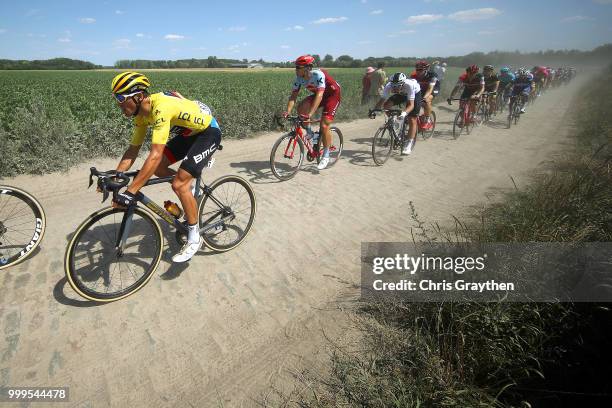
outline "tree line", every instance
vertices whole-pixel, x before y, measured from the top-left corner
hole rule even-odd
[[[260,63],[262,66],[273,67],[277,65],[275,62],[266,62],[262,59],[258,60],[250,60],[244,59],[240,60],[236,59],[222,59],[215,56],[210,56],[205,59],[197,59],[193,58],[189,59],[171,60],[146,60],[142,59],[126,60],[120,60],[115,63],[114,67],[117,68],[144,69],[185,68],[226,68],[236,64]]]
[[[322,56],[313,53],[317,66],[329,68],[356,68],[374,66],[381,62],[388,66],[413,66],[418,59],[445,61],[448,65],[461,67],[473,64],[481,65],[490,64],[496,66],[507,65],[518,66],[522,65],[532,66],[537,64],[551,66],[568,65],[598,65],[612,61],[612,44],[605,44],[590,51],[568,50],[551,50],[528,53],[523,53],[519,51],[495,51],[486,53],[476,52],[461,56],[442,57],[438,56],[416,57],[370,57],[363,59],[354,58],[348,55],[341,55],[336,58],[329,54]],[[236,64],[258,63],[265,67],[293,67],[294,61],[274,62],[267,62],[262,59],[254,60],[223,59],[214,56],[203,59],[157,60],[134,59],[130,60],[119,60],[114,64],[114,68],[123,69],[148,69],[195,68],[226,68]],[[0,60],[0,70],[13,70],[56,69],[61,70],[80,69],[95,69],[104,67],[85,61],[63,58],[56,58],[48,60]]]
[[[55,59],[43,60],[16,60],[0,59],[0,69],[3,70],[82,70],[103,68],[102,66],[94,64],[90,62],[65,58],[53,58]]]

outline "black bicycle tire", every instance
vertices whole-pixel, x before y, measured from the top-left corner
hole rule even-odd
[[[461,127],[458,126],[459,121],[463,121],[463,116],[464,114],[463,109],[458,109],[460,110],[456,113],[455,118],[453,124],[453,137],[455,140],[458,139],[467,124],[463,122],[463,126]]]
[[[2,184],[0,187],[0,194],[10,195],[17,198],[26,204],[31,209],[36,221],[34,228],[34,233],[28,244],[23,247],[17,254],[3,261],[0,265],[0,270],[16,265],[24,261],[33,254],[35,250],[41,243],[46,230],[46,216],[43,208],[39,201],[29,193],[19,188]]]
[[[372,156],[373,160],[376,165],[381,166],[387,161],[390,156],[393,149],[394,141],[394,136],[389,129],[386,124],[378,128],[372,140]],[[384,160],[377,160],[375,152],[376,150],[376,142],[380,133],[383,135],[386,133],[389,137],[389,143],[387,151],[384,155]]]
[[[215,180],[210,186],[210,190],[206,193],[204,195],[198,204],[198,218],[201,219],[201,214],[208,199],[212,194],[216,188],[225,183],[230,182],[234,182],[244,186],[251,201],[251,211],[247,225],[240,238],[230,245],[218,245],[209,239],[205,233],[201,235],[206,246],[211,249],[218,252],[225,252],[235,248],[243,242],[250,232],[256,215],[257,203],[255,193],[249,182],[240,176],[234,175],[227,175]]]
[[[134,208],[134,213],[140,215],[143,219],[148,221],[152,224],[154,232],[157,232],[159,247],[157,254],[146,272],[136,282],[125,289],[115,294],[101,293],[91,290],[81,283],[77,278],[77,273],[74,267],[74,251],[79,239],[85,231],[99,220],[109,215],[127,211],[123,209],[108,207],[93,213],[82,222],[76,230],[67,247],[64,262],[64,266],[67,279],[73,290],[83,297],[87,299],[99,302],[108,302],[120,300],[135,293],[144,287],[152,277],[161,259],[164,244],[163,235],[159,224],[153,215],[148,211],[140,207]]]

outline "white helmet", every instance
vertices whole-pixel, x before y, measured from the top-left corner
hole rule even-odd
[[[391,78],[390,82],[395,85],[398,85],[406,81],[407,78],[405,74],[400,72],[396,73],[391,77]]]

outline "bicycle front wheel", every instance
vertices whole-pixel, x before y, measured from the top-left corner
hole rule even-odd
[[[424,129],[420,130],[422,137],[424,140],[429,138],[433,136],[435,132],[436,120],[436,115],[435,111],[431,111],[430,119],[432,126],[430,129]]]
[[[7,186],[0,186],[0,270],[17,264],[31,255],[41,242],[46,228],[46,218],[42,206],[32,195],[18,188]]]
[[[68,246],[65,258],[65,272],[70,285],[78,294],[87,299],[103,302],[118,300],[136,292],[150,280],[161,259],[163,246],[163,237],[159,224],[149,212],[137,206],[130,220],[125,209],[106,208],[90,215],[77,229]],[[125,226],[123,236],[119,236],[122,224]],[[123,244],[116,245],[123,238]]]
[[[393,148],[393,136],[389,128],[385,126],[381,126],[376,132],[373,139],[372,144],[372,156],[375,163],[379,166],[383,165],[387,160],[390,156],[391,152]]]
[[[270,164],[272,172],[279,180],[284,181],[288,180],[294,177],[302,164],[304,157],[304,146],[302,140],[293,133],[289,133],[280,137],[274,144],[270,156]]]
[[[464,120],[464,113],[463,109],[460,109],[457,113],[454,120],[453,125],[453,138],[456,139],[459,137],[466,127],[467,125]]]
[[[238,176],[233,175],[223,177],[213,182],[211,186],[205,189],[205,194],[199,204],[199,210],[200,230],[205,243],[210,249],[220,252],[228,251],[239,245],[250,232],[256,213],[256,199],[253,189],[246,180]]]

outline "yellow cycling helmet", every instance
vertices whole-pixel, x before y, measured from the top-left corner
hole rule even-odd
[[[150,86],[150,82],[147,77],[140,73],[131,71],[127,71],[119,74],[114,77],[112,81],[112,94],[120,94],[131,93],[143,90],[145,90]]]

